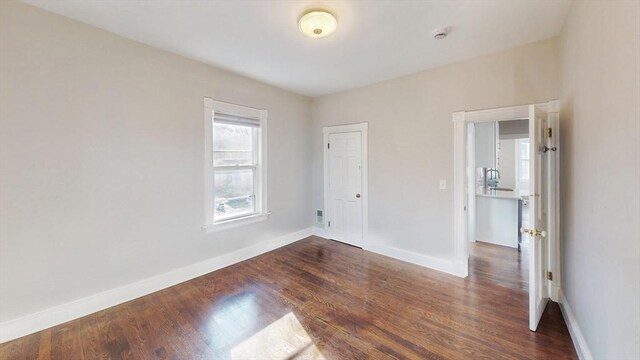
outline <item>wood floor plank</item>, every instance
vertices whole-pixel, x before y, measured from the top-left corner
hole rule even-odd
[[[537,332],[528,331],[528,266],[526,249],[521,253],[514,249],[478,242],[471,245],[469,278],[464,279],[399,261],[336,242],[316,237],[310,237],[287,246],[127,303],[0,345],[0,359],[227,359],[276,357],[294,359],[578,359],[558,305],[549,302]]]

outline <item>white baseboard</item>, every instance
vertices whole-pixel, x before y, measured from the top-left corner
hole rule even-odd
[[[0,323],[0,343],[8,341],[70,321],[172,286],[225,267],[248,259],[313,235],[312,227],[301,230],[278,237],[270,241],[266,241],[229,253],[130,284],[112,289],[37,312],[29,315]]]
[[[590,351],[585,338],[578,324],[575,316],[561,288],[558,293],[559,303],[563,317],[567,326],[579,359],[584,360],[593,360],[593,357]]]
[[[450,274],[460,277],[466,277],[468,273],[467,264],[465,263],[459,263],[438,258],[390,246],[378,244],[372,244],[363,246],[364,250],[393,258]],[[329,239],[328,233],[324,228],[312,227],[313,235]]]
[[[406,250],[386,245],[375,244],[365,246],[365,250],[390,257],[407,262],[425,267],[461,277],[466,277],[467,273],[466,269],[462,269],[460,265],[453,261],[446,260],[411,251]]]

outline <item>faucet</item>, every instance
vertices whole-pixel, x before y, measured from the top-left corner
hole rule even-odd
[[[486,170],[486,174],[485,178],[489,189],[491,190],[495,190],[498,186],[499,181],[500,177],[500,170],[490,168]],[[488,175],[493,172],[494,174],[495,172],[495,176],[491,177]]]

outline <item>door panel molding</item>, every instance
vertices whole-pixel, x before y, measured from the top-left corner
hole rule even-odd
[[[323,185],[324,193],[323,197],[324,203],[323,207],[325,212],[324,225],[325,233],[331,236],[331,228],[329,225],[331,200],[329,197],[330,191],[329,187],[330,179],[330,150],[328,146],[330,135],[333,134],[359,132],[361,135],[361,191],[362,219],[362,237],[358,246],[364,247],[367,245],[368,233],[368,200],[369,196],[368,185],[368,122],[362,122],[360,123],[323,127],[323,148],[324,170],[323,178],[324,186]]]
[[[551,154],[544,153],[539,149],[546,144],[545,130],[547,126],[547,113],[535,105],[529,105],[529,128],[530,158],[529,167],[530,171],[529,188],[530,192],[529,203],[529,227],[536,232],[528,234],[529,240],[529,326],[530,330],[535,331],[539,323],[549,298],[546,275],[550,268],[548,256],[548,241],[547,237],[548,227],[547,215],[549,202],[547,189],[550,184],[547,178],[548,172],[547,163]],[[535,234],[539,230],[544,234]]]

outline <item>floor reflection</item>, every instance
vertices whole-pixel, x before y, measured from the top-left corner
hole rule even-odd
[[[290,312],[239,344],[231,350],[231,357],[236,360],[263,359],[283,360],[292,359],[303,359],[324,360],[324,358],[298,320],[294,314]]]
[[[325,359],[303,327],[297,317],[291,312],[272,322],[260,314],[261,308],[258,295],[250,290],[217,301],[214,306],[216,310],[210,318],[207,326],[210,337],[210,346],[220,356],[225,359],[243,360],[260,359],[279,360],[300,359],[321,360]]]
[[[233,345],[248,337],[255,331],[258,324],[259,306],[257,305],[256,294],[249,292],[244,292],[228,297],[214,305],[215,312],[211,317],[208,326],[208,331],[212,336],[212,348],[218,351],[222,351],[230,349]]]

